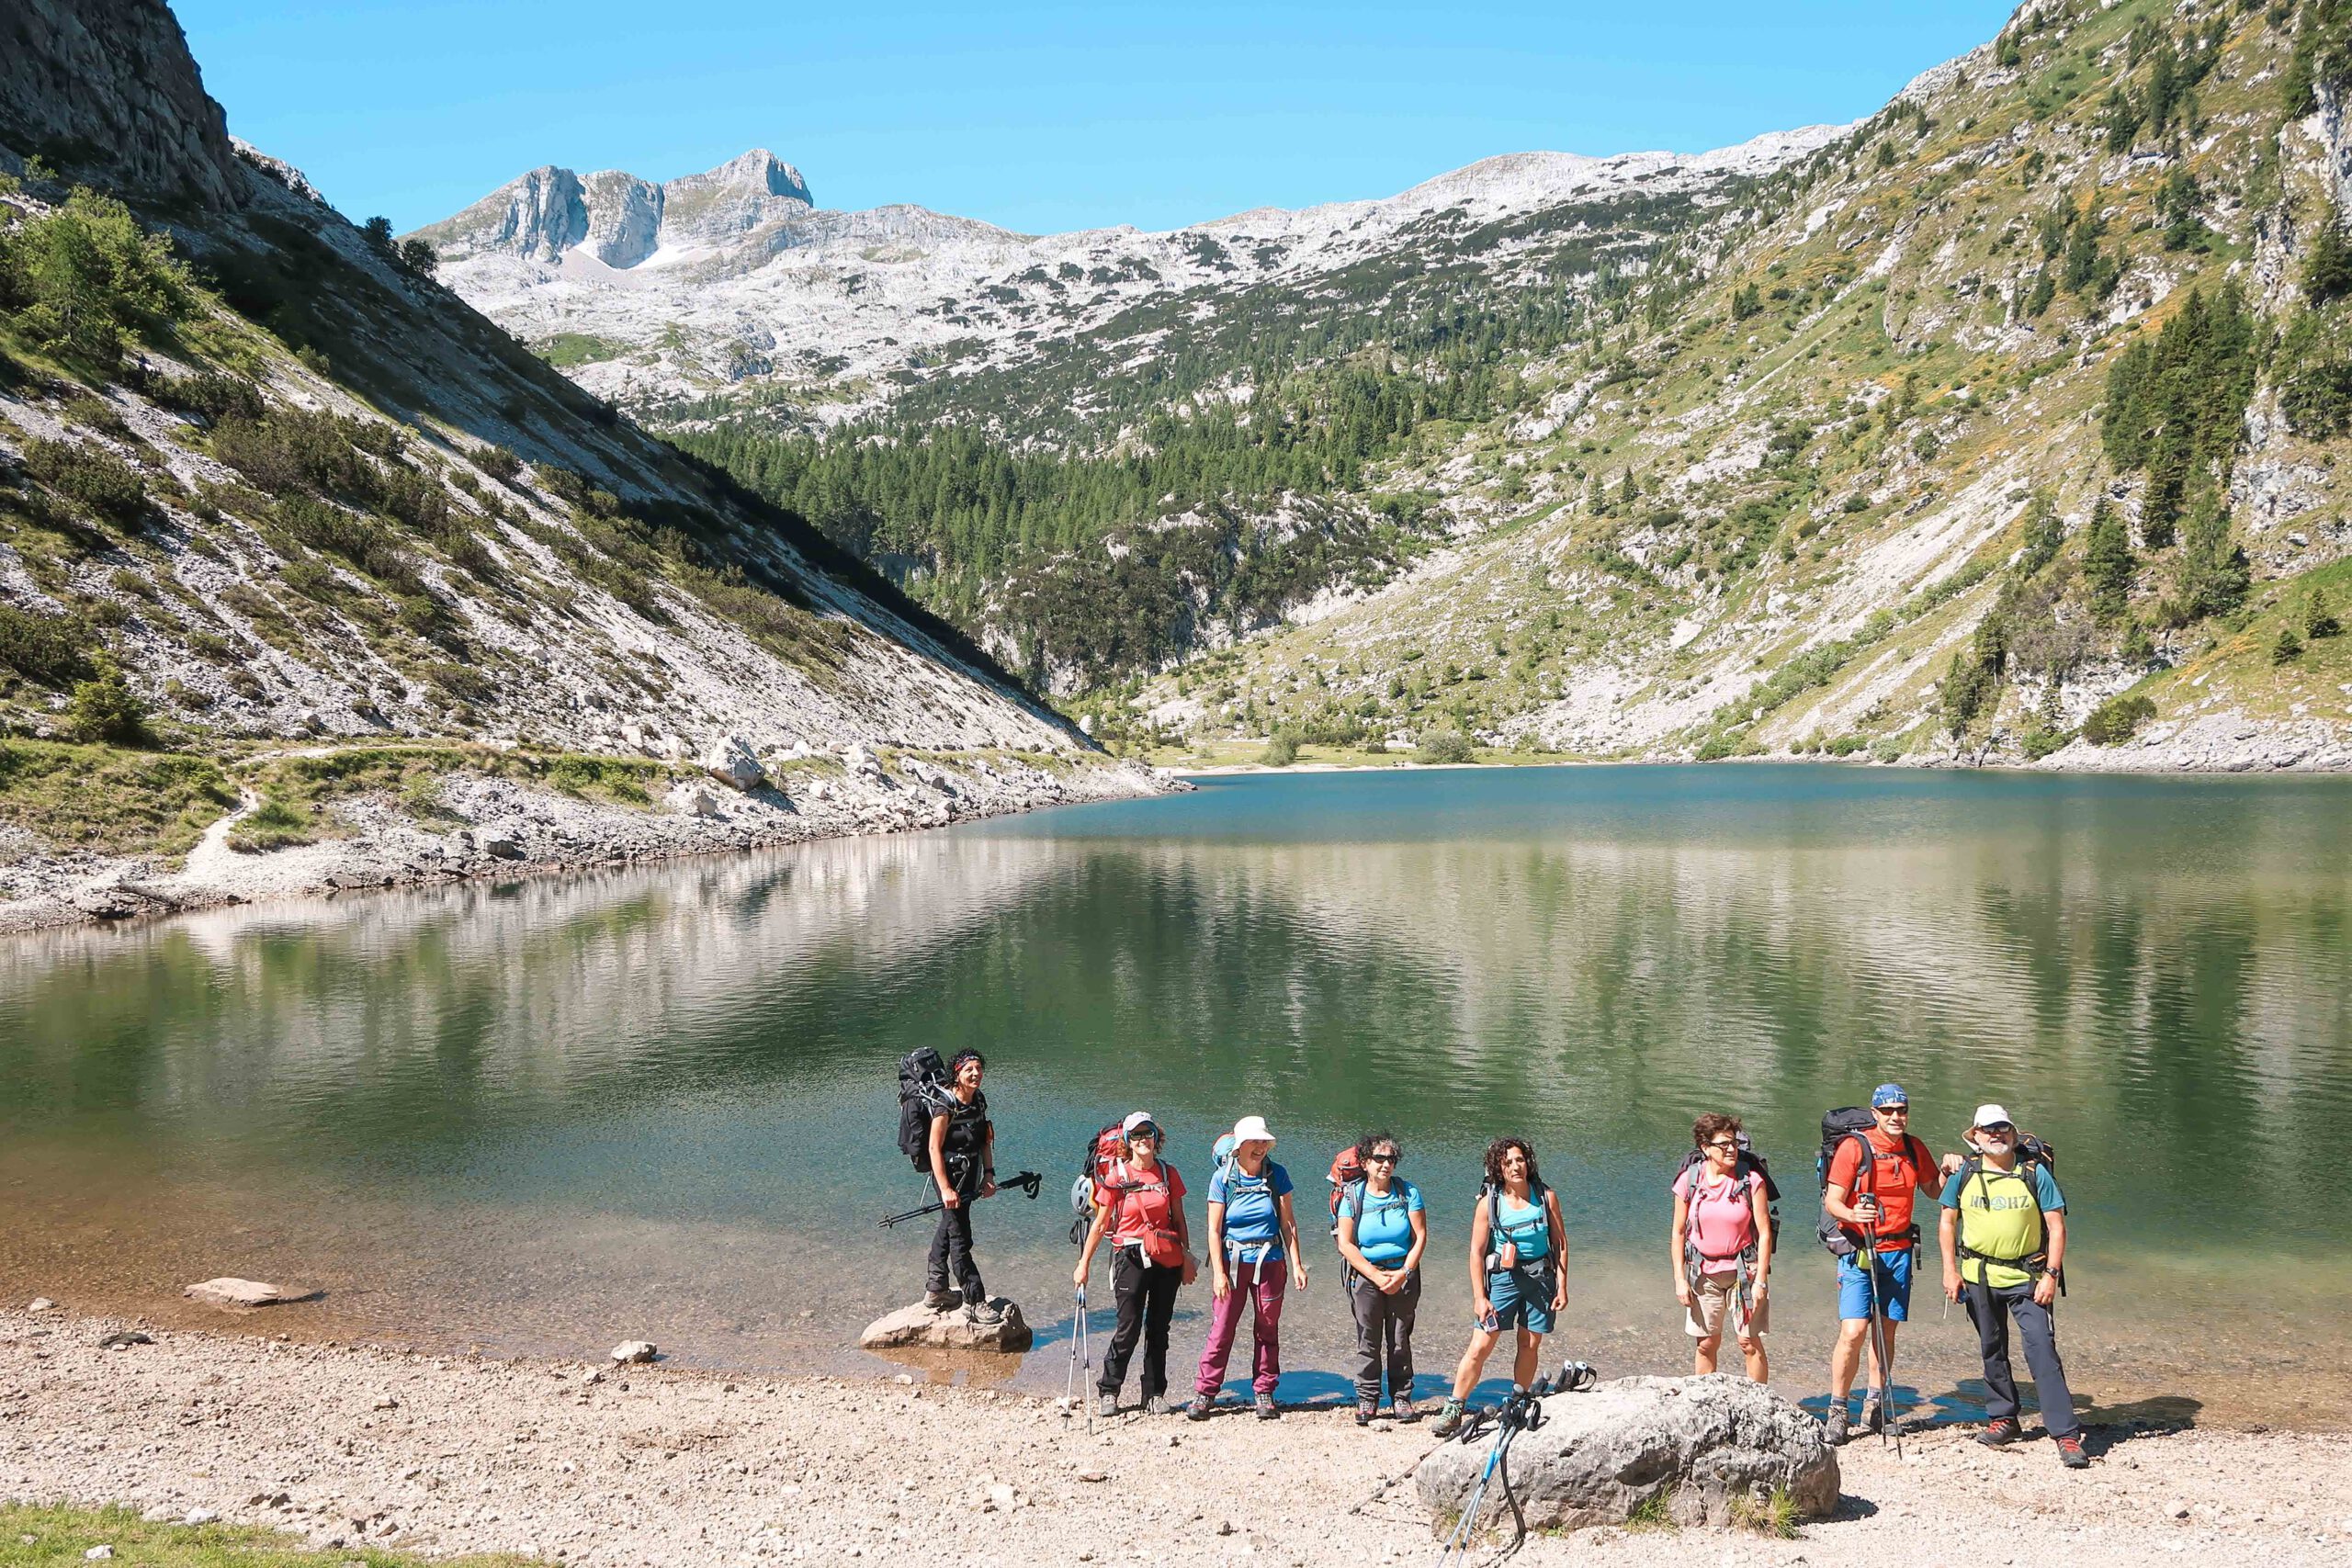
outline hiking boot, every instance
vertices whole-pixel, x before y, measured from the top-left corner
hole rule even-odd
[[[1395,1419],[1401,1423],[1410,1423],[1419,1420],[1419,1413],[1412,1400],[1408,1397],[1397,1397],[1393,1401],[1392,1411]]]
[[[1431,1427],[1433,1436],[1441,1439],[1450,1438],[1462,1428],[1464,1414],[1464,1403],[1460,1400],[1450,1397],[1443,1401],[1439,1414]]]
[[[1991,1448],[2003,1448],[2019,1440],[2022,1434],[2020,1424],[2016,1418],[2000,1418],[1991,1421],[1984,1431],[1975,1439],[1979,1444]]]
[[[1257,1417],[1261,1420],[1273,1420],[1279,1417],[1280,1413],[1271,1393],[1260,1393],[1255,1395],[1254,1407]]]
[[[1194,1421],[1204,1421],[1210,1417],[1215,1403],[1214,1395],[1207,1393],[1196,1393],[1188,1406],[1185,1413],[1188,1419]]]
[[[1884,1431],[1887,1424],[1885,1409],[1880,1397],[1873,1394],[1865,1398],[1861,1414],[1861,1427],[1865,1432],[1875,1434]]]
[[[1118,1397],[1114,1392],[1103,1392],[1099,1394],[1098,1415],[1104,1418],[1114,1418],[1119,1413]]]
[[[2089,1467],[2091,1461],[2085,1450],[2081,1434],[2077,1431],[2054,1438],[2062,1464],[2068,1469],[2081,1469]]]
[[[966,1303],[965,1314],[967,1323],[976,1326],[999,1326],[1005,1321],[1003,1310],[991,1302],[984,1299]]]
[[[1355,1425],[1361,1427],[1369,1426],[1376,1416],[1378,1409],[1377,1401],[1370,1399],[1359,1399],[1354,1418]]]
[[[1828,1411],[1824,1421],[1827,1441],[1832,1447],[1843,1445],[1849,1438],[1849,1411],[1847,1402],[1840,1398]]]
[[[931,1289],[926,1292],[923,1301],[924,1307],[935,1312],[952,1310],[962,1304],[963,1299],[958,1292],[945,1289]]]
[[[1150,1416],[1165,1416],[1172,1413],[1172,1406],[1164,1395],[1155,1394],[1146,1400],[1143,1406],[1144,1414]]]

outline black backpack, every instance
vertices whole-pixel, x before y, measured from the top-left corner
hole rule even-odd
[[[1761,1182],[1769,1203],[1774,1206],[1770,1215],[1777,1230],[1779,1218],[1777,1209],[1781,1195],[1771,1175],[1767,1158],[1755,1151],[1747,1134],[1742,1132],[1736,1134],[1739,1150],[1736,1165],[1736,1177],[1744,1179],[1752,1176]],[[1704,1160],[1704,1151],[1694,1146],[1686,1151],[1669,1178],[1669,1190],[1679,1182],[1685,1172]]]
[[[1863,1138],[1866,1157],[1869,1153],[1867,1133],[1876,1124],[1872,1112],[1866,1108],[1849,1107],[1827,1111],[1821,1119],[1821,1141],[1815,1163],[1819,1190],[1826,1195],[1828,1170],[1839,1146],[1851,1138]],[[1824,1203],[1819,1212],[1816,1235],[1826,1250],[1838,1258],[1851,1257],[1860,1249],[1844,1224],[1830,1214]]]
[[[935,1048],[925,1046],[905,1055],[899,1068],[899,1147],[916,1171],[930,1172],[929,1137],[932,1117],[950,1111],[953,1094],[949,1071]]]
[[[2020,1129],[2018,1133],[2018,1156],[2014,1176],[2030,1184],[2032,1166],[2038,1165],[2055,1173],[2055,1149],[2040,1138]],[[2048,1240],[2047,1225],[2037,1212],[2036,1219],[2041,1234],[2022,1259],[1996,1258],[1974,1251],[1962,1241],[1956,1249],[1962,1259],[2021,1269],[2035,1274],[2034,1261],[2044,1254]],[[1982,1155],[1972,1153],[1965,1159],[1958,1174],[1963,1192],[1968,1180],[1981,1179],[1985,1168]],[[2061,1272],[2060,1288],[2063,1293],[2065,1285]]]

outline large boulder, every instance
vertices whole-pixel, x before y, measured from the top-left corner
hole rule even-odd
[[[710,776],[738,790],[748,791],[764,782],[765,771],[749,742],[741,736],[726,736],[716,740],[701,758],[700,765]]]
[[[1001,1324],[984,1325],[967,1323],[962,1306],[936,1310],[919,1303],[889,1314],[868,1325],[860,1338],[865,1349],[925,1348],[1019,1352],[1030,1348],[1034,1335],[1016,1304],[1000,1296],[990,1301],[1003,1314]]]
[[[1601,1383],[1589,1393],[1555,1395],[1544,1401],[1544,1426],[1518,1435],[1510,1450],[1510,1476],[1531,1529],[1623,1524],[1635,1509],[1658,1497],[1677,1524],[1730,1524],[1736,1501],[1760,1503],[1785,1488],[1800,1517],[1824,1517],[1835,1507],[1841,1482],[1838,1459],[1820,1422],[1785,1399],[1741,1377],[1721,1373],[1689,1378],[1634,1377]],[[1416,1474],[1419,1493],[1442,1534],[1452,1529],[1473,1489],[1490,1442],[1444,1442],[1424,1460]],[[1507,1514],[1495,1484],[1486,1503]]]

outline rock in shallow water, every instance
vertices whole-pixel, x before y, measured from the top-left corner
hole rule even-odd
[[[869,1324],[861,1337],[861,1347],[869,1349],[921,1348],[1015,1352],[1029,1349],[1035,1337],[1017,1305],[1002,1298],[991,1298],[991,1303],[1004,1314],[1002,1323],[978,1325],[967,1321],[962,1306],[936,1310],[920,1303],[897,1310]]]
[[[1715,1374],[1690,1378],[1634,1377],[1605,1382],[1587,1393],[1556,1395],[1544,1400],[1545,1425],[1518,1437],[1510,1450],[1510,1475],[1531,1529],[1622,1524],[1635,1508],[1660,1495],[1677,1524],[1720,1526],[1730,1522],[1735,1497],[1761,1502],[1785,1487],[1800,1517],[1823,1517],[1835,1506],[1840,1483],[1838,1459],[1820,1423],[1797,1406],[1739,1376]],[[1442,1535],[1451,1529],[1473,1488],[1491,1441],[1482,1438],[1472,1443],[1444,1442],[1423,1461],[1417,1474],[1418,1491]],[[1509,1518],[1498,1494],[1482,1505]]]
[[[254,1307],[305,1299],[305,1292],[287,1290],[273,1284],[232,1277],[223,1277],[190,1285],[183,1292],[187,1298],[216,1307]]]
[[[651,1341],[633,1340],[616,1345],[610,1352],[610,1359],[616,1363],[624,1365],[654,1362],[660,1355],[658,1348]]]

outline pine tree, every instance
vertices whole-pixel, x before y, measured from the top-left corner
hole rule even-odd
[[[2279,635],[2271,650],[2271,660],[2275,665],[2286,663],[2299,659],[2303,651],[2304,646],[2292,626],[2281,627]]]
[[[2320,640],[2339,635],[2342,627],[2324,591],[2315,585],[2310,592],[2305,604],[2303,617],[2304,636],[2311,640]]]
[[[2181,606],[2192,618],[2228,615],[2243,602],[2251,583],[2246,554],[2232,536],[2230,512],[2218,494],[2209,490],[2201,493],[2187,525],[2177,585]]]
[[[2030,576],[2039,572],[2056,558],[2063,545],[2064,526],[2054,503],[2046,492],[2037,495],[2027,515],[2022,550],[2018,559],[2018,570],[2021,575]]]
[[[2083,570],[2090,591],[2090,608],[2095,619],[2106,626],[2120,621],[2127,608],[2135,569],[2124,519],[2103,496],[2095,503],[2088,525]]]
[[[2352,248],[2330,212],[2322,216],[2305,267],[2303,286],[2307,297],[2312,304],[2321,304],[2352,292]]]

